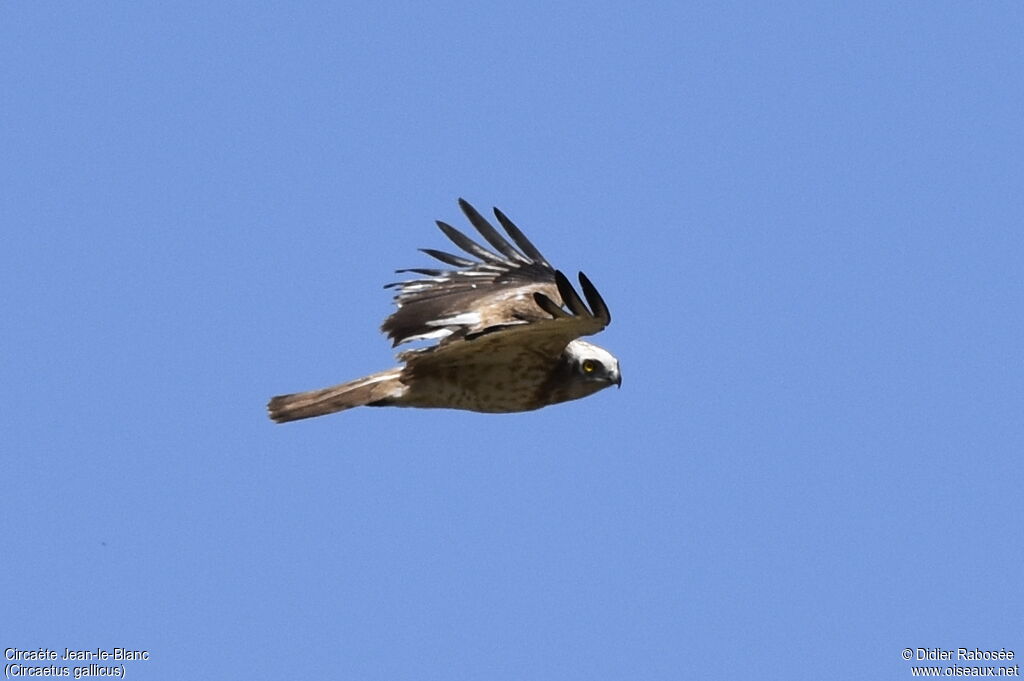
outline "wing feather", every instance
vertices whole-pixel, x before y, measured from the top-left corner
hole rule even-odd
[[[499,222],[515,243],[528,258],[534,262],[548,268],[552,267],[545,258],[514,223],[501,211],[497,208],[493,208],[494,212]]]
[[[491,224],[471,205],[460,197],[459,205],[471,223],[477,230],[490,244],[511,261],[522,263],[529,263],[530,261],[503,238]]]
[[[538,305],[540,307],[554,318],[559,318],[568,316],[562,308],[550,298],[544,294],[536,291],[533,295],[535,301]]]
[[[568,344],[579,337],[599,333],[607,324],[606,318],[590,313],[562,272],[556,272],[566,296],[574,297],[578,304],[570,307],[568,312],[542,293],[534,293],[534,301],[551,317],[527,322],[512,322],[487,328],[464,336],[456,342],[442,342],[435,346],[401,353],[400,358],[407,363],[407,376],[413,376],[419,372],[435,372],[451,366],[503,362],[514,352],[526,352],[544,357],[547,362],[554,364]]]
[[[611,321],[611,315],[608,307],[596,288],[583,272],[579,272],[579,280],[585,296],[590,307],[594,315],[604,321],[606,327]]]
[[[460,199],[459,204],[470,223],[494,250],[490,250],[451,225],[439,220],[436,224],[450,240],[471,258],[433,249],[420,250],[453,269],[426,267],[397,270],[418,275],[422,278],[388,284],[387,288],[396,288],[395,302],[398,309],[383,322],[382,329],[396,345],[418,339],[440,339],[439,346],[455,344],[466,339],[542,322],[546,325],[561,320],[555,336],[568,338],[595,333],[607,324],[607,308],[593,286],[582,274],[580,280],[586,304],[563,274],[555,270],[515,224],[496,208],[494,213],[511,242],[466,201]]]
[[[396,270],[396,273],[412,273],[419,274],[431,277],[439,277],[447,275],[447,270],[432,268],[404,268],[402,269]],[[391,287],[399,284],[390,284],[386,286]]]
[[[511,266],[511,262],[489,251],[452,226],[442,221],[436,221],[437,226],[445,233],[445,235],[464,251],[479,258],[485,262],[498,263]]]
[[[572,286],[567,277],[561,271],[556,271],[556,283],[558,290],[563,302],[574,315],[589,315],[590,313],[586,305]]]
[[[471,267],[477,264],[476,262],[468,259],[445,252],[440,251],[433,249],[419,249],[420,251],[437,259],[446,264],[458,267]],[[403,270],[397,270],[400,272]]]

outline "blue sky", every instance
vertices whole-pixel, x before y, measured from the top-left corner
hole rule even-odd
[[[1024,12],[1017,3],[659,3],[645,4],[31,3],[0,4],[0,220],[3,224],[3,498],[2,647],[147,648],[152,659],[127,665],[135,679],[820,679],[911,678],[903,648],[1023,649],[1022,547],[1024,162]],[[371,408],[277,427],[263,413],[269,395],[329,385],[394,365],[378,324],[389,311],[392,269],[427,264],[415,248],[447,246],[433,219],[464,226],[455,198],[502,208],[561,270],[586,272],[606,297],[615,321],[596,341],[621,358],[623,388],[528,414],[501,415]]]

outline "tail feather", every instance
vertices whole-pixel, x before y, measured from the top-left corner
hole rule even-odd
[[[273,397],[267,405],[269,417],[276,422],[281,423],[324,415],[364,405],[379,406],[389,403],[403,394],[405,386],[399,379],[402,369],[396,368],[335,386],[322,389]]]

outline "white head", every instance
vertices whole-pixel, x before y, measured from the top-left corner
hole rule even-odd
[[[582,398],[612,385],[621,386],[621,378],[618,360],[605,349],[581,340],[573,340],[566,347],[562,354],[559,368],[553,377],[548,404]]]

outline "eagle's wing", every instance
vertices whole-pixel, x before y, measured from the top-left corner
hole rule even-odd
[[[481,331],[467,334],[462,338],[430,347],[402,353],[401,357],[406,363],[405,377],[414,378],[417,374],[436,373],[451,367],[495,363],[529,364],[541,368],[555,364],[567,344],[579,337],[598,333],[610,323],[610,312],[597,290],[583,273],[579,273],[579,280],[587,303],[582,300],[569,281],[560,271],[554,271],[555,286],[566,308],[556,303],[544,293],[535,292],[532,297],[544,318],[528,321],[517,321],[489,327]]]
[[[459,198],[459,205],[471,223],[494,250],[489,250],[446,223],[438,221],[437,225],[450,240],[474,259],[431,249],[421,251],[452,267],[448,269],[418,268],[398,270],[423,275],[420,279],[394,283],[386,287],[399,289],[394,299],[398,309],[385,320],[381,328],[396,345],[414,340],[437,339],[446,344],[497,327],[548,319],[552,316],[534,298],[538,292],[558,306],[566,302],[556,281],[556,272],[541,253],[501,211],[494,209],[495,216],[512,242],[507,239],[465,200]]]

